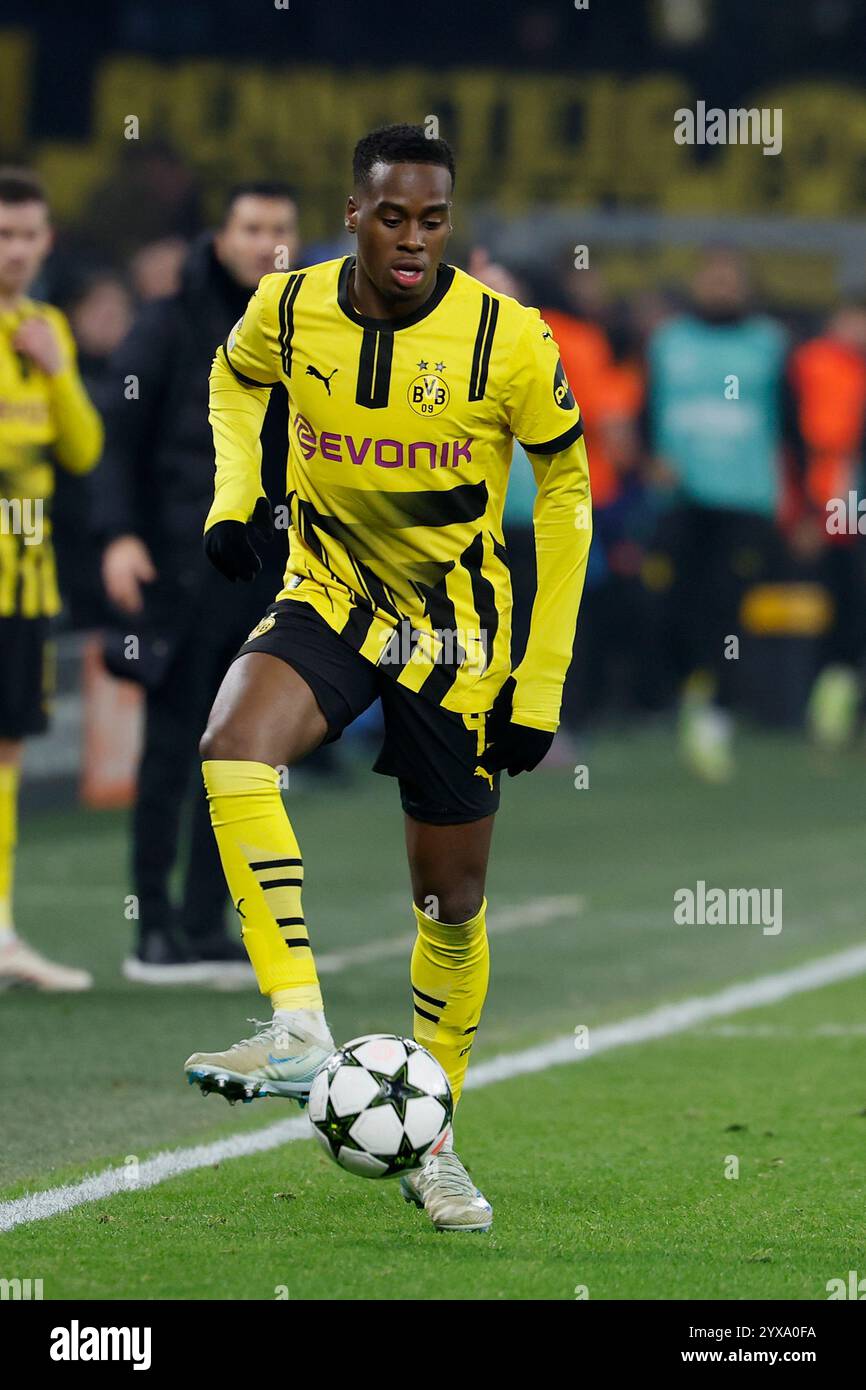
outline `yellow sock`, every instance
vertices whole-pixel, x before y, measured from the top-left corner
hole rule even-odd
[[[10,764],[0,764],[0,934],[9,935],[13,931],[12,914],[12,891],[15,849],[17,838],[17,807],[19,776],[19,766]]]
[[[243,939],[263,995],[269,995],[275,1008],[320,1010],[324,1007],[301,905],[303,866],[300,851],[281,798],[277,771],[269,765],[255,761],[209,760],[202,763],[213,828],[231,897],[241,918]]]
[[[477,915],[465,923],[457,925],[439,923],[413,904],[419,931],[411,960],[411,981],[413,992],[415,1039],[426,1047],[439,1061],[449,1078],[455,1105],[461,1093],[472,1045],[486,995],[489,975],[489,952],[485,921],[487,903],[485,898]]]

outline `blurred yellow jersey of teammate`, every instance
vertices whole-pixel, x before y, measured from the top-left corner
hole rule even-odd
[[[87,395],[77,370],[74,341],[66,318],[56,307],[24,298],[11,310],[0,312],[0,617],[36,618],[54,615],[60,606],[51,541],[50,502],[54,487],[53,459],[74,474],[84,474],[95,466],[101,449],[102,433],[101,421]],[[35,317],[47,321],[61,349],[62,361],[60,370],[51,376],[39,368],[28,355],[16,349],[16,337],[23,325]]]

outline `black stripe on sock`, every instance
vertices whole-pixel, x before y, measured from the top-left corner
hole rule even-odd
[[[435,1005],[441,1008],[445,1007],[446,1001],[438,999],[423,992],[413,985],[412,985],[413,993],[428,1003]]]
[[[308,938],[291,938],[287,939],[284,939],[287,947],[309,947],[310,943]]]
[[[478,1024],[465,1030],[464,1031],[464,1035],[468,1035],[477,1031]]]
[[[415,1005],[414,1007],[417,1014],[437,1024],[438,1024],[440,1020],[439,1017],[433,1015]]]
[[[278,927],[281,927],[301,925],[306,926],[304,917],[289,917],[291,918],[276,919]]]
[[[301,866],[303,862],[301,858],[283,858],[253,862],[248,866],[255,872],[272,868],[277,868]]]
[[[303,886],[303,879],[299,878],[288,878],[286,879],[278,879],[263,883],[260,883],[260,887],[265,891],[275,888],[290,886],[295,886],[299,887]]]

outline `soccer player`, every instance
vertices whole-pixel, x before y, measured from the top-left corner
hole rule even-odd
[[[53,243],[45,191],[29,171],[0,170],[0,985],[28,984],[47,991],[77,991],[91,987],[89,973],[50,962],[22,941],[14,931],[11,903],[19,778],[23,739],[47,729],[51,679],[51,649],[48,640],[49,620],[60,608],[47,507],[54,486],[53,459],[73,474],[84,474],[95,465],[101,448],[102,426],[77,373],[73,338],[65,317],[55,307],[26,297]]]
[[[252,540],[268,516],[259,478],[259,431],[271,384],[284,381],[290,396],[290,556],[284,588],[243,647],[220,687],[201,746],[204,777],[222,863],[261,991],[271,999],[274,1018],[255,1035],[218,1054],[195,1053],[185,1065],[191,1079],[232,1099],[268,1094],[304,1098],[317,1069],[333,1050],[301,902],[303,859],[279,792],[279,772],[340,733],[380,696],[386,736],[374,770],[398,778],[418,933],[411,963],[415,1037],[439,1059],[458,1101],[489,980],[485,882],[500,776],[535,769],[556,733],[590,539],[589,486],[582,422],[550,332],[539,315],[442,261],[451,229],[454,159],[448,144],[402,124],[374,131],[356,146],[345,225],[357,237],[357,255],[265,278],[215,360],[211,378],[211,415],[216,447],[216,486],[204,542],[209,558],[229,579],[250,580],[260,565]],[[510,572],[500,524],[514,436],[530,454],[538,487],[535,516],[538,575],[530,635],[519,669],[510,671]],[[403,1196],[425,1208],[437,1229],[487,1230],[493,1213],[454,1151],[451,1134],[437,1157],[402,1179]]]

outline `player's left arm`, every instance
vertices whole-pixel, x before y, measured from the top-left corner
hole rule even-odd
[[[243,316],[216,353],[209,380],[209,417],[215,445],[215,475],[214,498],[205,522],[205,551],[212,564],[229,580],[251,581],[261,568],[261,561],[252,539],[267,541],[273,537],[272,511],[264,491],[261,473],[262,450],[260,438],[272,387],[278,383],[279,338],[271,301],[273,283],[285,281],[284,275],[263,277]]]
[[[75,343],[66,318],[57,310],[53,309],[48,313],[36,315],[21,324],[16,345],[44,372],[47,381],[50,409],[56,432],[52,447],[58,461],[68,472],[81,475],[90,472],[98,462],[103,444],[103,428],[101,419],[87,393],[77,368]]]
[[[506,404],[510,428],[530,457],[538,489],[533,514],[537,570],[537,583],[525,656],[504,686],[489,721],[489,747],[482,762],[491,771],[508,768],[510,775],[533,769],[545,757],[558,727],[563,686],[572,657],[575,631],[592,533],[589,471],[580,412],[564,374],[556,344],[537,312],[532,310],[515,352],[515,370]]]
[[[554,733],[558,727],[562,690],[572,656],[579,605],[583,589],[592,532],[590,484],[585,440],[582,436],[564,450],[546,458],[529,453],[538,488],[533,514],[537,571],[537,584],[526,651],[515,673],[514,717],[522,724]]]

